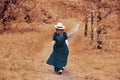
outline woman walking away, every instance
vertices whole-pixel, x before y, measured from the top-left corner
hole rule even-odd
[[[58,23],[56,26],[55,24],[56,32],[54,32],[52,44],[53,48],[53,51],[49,58],[48,57],[47,64],[55,66],[54,67],[55,72],[59,73],[57,74],[62,74],[63,71],[67,63],[68,56],[69,52],[68,45],[68,37],[66,33],[67,32],[64,32],[65,27],[62,23]]]

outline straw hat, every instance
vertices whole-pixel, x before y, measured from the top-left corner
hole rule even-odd
[[[65,26],[61,23],[57,23],[57,25],[55,25],[55,28],[58,29],[65,29]]]

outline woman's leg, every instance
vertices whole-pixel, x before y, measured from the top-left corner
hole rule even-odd
[[[54,67],[55,72],[59,73],[57,74],[62,74],[62,72],[63,70],[59,68]]]

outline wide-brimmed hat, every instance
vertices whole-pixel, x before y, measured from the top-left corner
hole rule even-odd
[[[56,26],[55,24],[55,28],[58,29],[65,29],[65,26],[61,23],[59,21],[59,24],[58,22]]]

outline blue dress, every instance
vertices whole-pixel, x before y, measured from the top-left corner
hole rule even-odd
[[[53,47],[53,51],[49,58],[48,57],[47,64],[55,66],[54,67],[54,69],[56,72],[60,70],[64,67],[66,66],[69,52],[68,46],[66,44],[65,40],[69,39],[68,38],[67,34],[65,33],[67,32],[63,32],[63,35],[60,36],[56,31],[53,36],[53,41],[54,39],[55,43]]]

